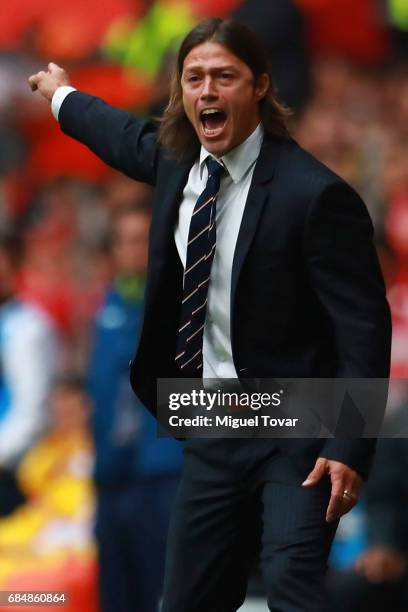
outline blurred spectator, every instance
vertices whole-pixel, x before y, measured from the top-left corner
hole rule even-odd
[[[408,522],[406,508],[408,501],[408,484],[406,478],[408,467],[408,447],[406,438],[384,439],[379,440],[376,458],[371,475],[365,487],[362,505],[353,510],[348,519],[348,553],[346,558],[343,549],[342,571],[332,574],[329,583],[329,589],[332,599],[332,611],[337,612],[382,612],[390,607],[392,601],[392,612],[405,612],[408,608]],[[336,555],[336,543],[333,550]],[[337,565],[339,559],[337,550]]]
[[[96,187],[71,178],[62,178],[51,182],[36,193],[25,216],[26,230],[26,255],[21,277],[20,292],[27,299],[41,305],[50,315],[65,339],[76,332],[78,302],[81,302],[81,310],[84,311],[89,301],[89,294],[93,289],[91,281],[88,277],[86,287],[80,287],[89,258],[102,248],[108,223],[108,212]],[[91,310],[93,317],[97,303],[92,305]],[[105,284],[110,276],[106,275]]]
[[[69,603],[64,607],[69,612],[96,612],[96,556],[92,533],[94,499],[91,475],[93,454],[88,428],[90,409],[90,404],[80,380],[67,376],[56,382],[49,399],[49,430],[26,454],[17,471],[18,482],[27,501],[7,517],[0,520],[0,589],[44,590],[44,584],[49,589],[61,592],[69,592]]]
[[[306,50],[304,20],[301,12],[293,0],[273,0],[273,2],[266,2],[262,0],[245,0],[233,11],[232,16],[252,28],[263,42],[269,53],[274,83],[280,99],[294,110],[301,111],[308,100],[311,92],[311,81],[309,56]]]
[[[156,612],[162,587],[166,535],[170,508],[175,491],[181,456],[179,443],[171,439],[157,439],[156,422],[135,397],[129,386],[129,361],[133,356],[141,320],[147,258],[147,242],[150,217],[146,208],[121,210],[114,222],[112,252],[116,273],[114,280],[96,317],[93,333],[93,348],[90,359],[90,389],[94,404],[93,427],[96,449],[95,480],[98,500],[96,533],[99,548],[101,605],[103,612]]]
[[[23,500],[15,478],[15,472],[23,456],[45,430],[47,423],[46,402],[57,366],[57,346],[53,329],[45,314],[33,306],[16,299],[16,288],[21,259],[22,243],[16,233],[3,231],[0,237],[0,344],[1,369],[0,392],[0,515],[8,514]]]

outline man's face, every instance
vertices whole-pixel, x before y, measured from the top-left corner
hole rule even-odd
[[[241,144],[252,132],[260,122],[259,109],[259,102],[264,96],[270,82],[267,74],[261,75],[256,82],[250,68],[236,56],[219,43],[208,41],[193,48],[186,57],[184,61],[181,81],[184,110],[195,130],[201,144],[212,154],[219,157]]]

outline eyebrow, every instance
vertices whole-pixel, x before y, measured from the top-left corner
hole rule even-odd
[[[236,66],[230,65],[225,65],[223,66],[219,66],[210,68],[210,72],[232,71],[236,72],[237,70]],[[201,64],[194,64],[192,65],[187,65],[184,69],[183,67],[183,72],[192,71],[192,72],[197,71],[203,71],[203,68]]]

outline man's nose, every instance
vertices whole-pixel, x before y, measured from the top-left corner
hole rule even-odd
[[[206,99],[211,98],[216,98],[218,94],[214,80],[210,77],[206,77],[204,80],[201,93],[201,97]]]

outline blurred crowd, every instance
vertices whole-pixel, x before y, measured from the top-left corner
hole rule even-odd
[[[408,403],[408,389],[402,379],[408,375],[408,0],[121,0],[61,0],[56,4],[43,0],[1,0],[0,19],[0,516],[0,589],[63,590],[73,593],[69,609],[76,612],[154,612],[159,599],[167,522],[180,464],[178,442],[156,438],[155,424],[132,395],[128,383],[128,364],[136,346],[142,308],[151,189],[103,166],[87,149],[62,134],[45,101],[30,91],[26,78],[54,61],[68,70],[74,86],[143,116],[158,116],[166,104],[173,61],[179,42],[198,20],[210,15],[233,15],[255,28],[269,50],[278,95],[293,111],[293,137],[357,189],[370,209],[393,316],[392,377],[401,380],[390,396],[395,419]],[[405,439],[380,442],[379,457],[362,504],[343,520],[334,548],[329,586],[335,610],[384,610],[391,592],[395,602],[394,611],[407,609],[408,522],[403,513],[408,497],[404,474],[408,455]]]

